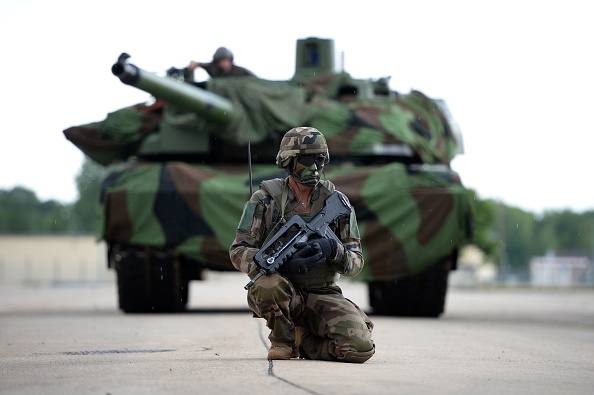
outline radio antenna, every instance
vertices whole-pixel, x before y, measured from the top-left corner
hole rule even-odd
[[[250,193],[249,197],[250,199],[253,193],[252,180],[252,167],[251,148],[251,144],[249,140],[248,142],[248,163],[249,179],[249,183]]]

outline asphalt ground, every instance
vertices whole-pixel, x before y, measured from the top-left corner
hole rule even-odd
[[[421,319],[372,316],[376,355],[364,364],[350,364],[307,360],[267,361],[268,332],[262,319],[253,318],[246,307],[244,286],[247,278],[239,273],[215,273],[206,281],[192,283],[188,312],[179,314],[124,314],[117,309],[116,289],[113,283],[69,284],[36,288],[0,288],[0,394],[284,394],[594,394],[594,289],[524,289],[450,290],[445,314],[440,319]],[[344,294],[368,311],[366,285],[342,281]]]

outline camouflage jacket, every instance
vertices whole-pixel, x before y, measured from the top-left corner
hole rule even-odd
[[[257,267],[253,260],[254,256],[265,242],[268,236],[273,234],[279,228],[280,212],[274,192],[270,191],[270,185],[275,185],[277,190],[288,189],[285,218],[285,221],[295,215],[299,215],[306,221],[323,207],[325,200],[334,189],[334,185],[329,181],[322,181],[312,194],[310,205],[311,210],[305,213],[297,212],[293,209],[298,203],[298,199],[288,185],[287,179],[276,179],[263,182],[244,207],[244,211],[236,233],[236,237],[230,248],[230,255],[231,261],[236,268],[244,273],[253,274]],[[325,264],[305,275],[288,276],[291,281],[298,284],[303,283],[301,276],[319,278],[325,277],[328,284],[333,283],[338,273],[350,277],[357,275],[361,270],[364,264],[360,241],[360,237],[354,209],[349,217],[340,218],[332,229],[342,242],[338,249],[337,254],[333,259],[328,259]]]
[[[233,65],[231,70],[227,73],[222,73],[220,69],[213,63],[201,63],[201,67],[213,78],[229,77],[256,76],[252,72],[240,66]]]

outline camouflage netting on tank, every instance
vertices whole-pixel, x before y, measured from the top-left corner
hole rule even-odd
[[[411,172],[401,163],[393,163],[382,166],[364,166],[353,169],[342,167],[335,170],[329,176],[340,190],[348,196],[356,210],[364,251],[364,255],[367,263],[357,280],[391,280],[420,272],[464,243],[470,235],[470,210],[466,193],[460,182],[458,175],[454,172]]]
[[[162,102],[158,101],[153,106],[147,106],[143,104],[138,104],[109,113],[106,120],[68,128],[64,131],[65,137],[69,140],[94,161],[105,166],[116,160],[123,160],[136,152],[142,141],[147,135],[158,130],[161,120]]]
[[[223,129],[219,126],[214,126],[212,132],[236,144],[245,144],[249,141],[256,143],[261,142],[274,131],[283,132],[297,125],[317,127],[326,136],[331,152],[336,156],[362,156],[395,155],[395,149],[402,151],[402,146],[407,147],[416,160],[426,163],[449,163],[457,152],[456,142],[446,118],[434,101],[416,90],[409,94],[370,100],[344,101],[337,96],[341,88],[354,83],[348,74],[340,73],[320,77],[301,87],[282,82],[269,81],[253,78],[213,79],[208,82],[208,90],[229,100],[233,103],[234,115],[232,122]]]
[[[213,132],[227,140],[236,144],[259,143],[266,139],[270,133],[277,131],[285,131],[301,123],[301,110],[305,104],[306,96],[306,90],[293,86],[286,82],[264,80],[255,78],[242,77],[240,78],[229,78],[209,79],[208,84],[208,90],[230,100],[233,106],[233,116],[231,122],[223,128],[218,125],[213,125]]]
[[[457,152],[457,142],[444,115],[434,101],[420,92],[413,90],[410,94],[367,100],[352,100],[352,97],[343,99],[339,96],[340,87],[354,86],[354,81],[346,72],[318,77],[306,85],[308,90],[314,94],[313,99],[303,108],[302,124],[315,127],[322,131],[327,138],[330,151],[337,156],[365,156],[394,155],[402,152],[402,146],[410,147],[417,160],[427,163],[442,163],[449,164]]]
[[[137,163],[112,167],[102,186],[102,199],[104,210],[103,238],[109,242],[173,249],[186,256],[219,268],[232,269],[227,250],[234,239],[236,229],[249,193],[248,177],[244,166],[231,167],[193,166],[182,163],[157,164]],[[389,280],[418,272],[459,246],[465,240],[468,216],[468,204],[465,193],[455,173],[410,173],[403,164],[394,163],[389,165],[377,166],[327,168],[326,175],[342,192],[346,193],[355,208],[362,237],[366,266],[357,280]],[[260,180],[284,176],[276,166],[254,165],[254,180]]]

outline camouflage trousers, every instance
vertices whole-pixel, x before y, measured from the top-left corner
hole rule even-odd
[[[363,311],[340,293],[321,294],[298,291],[288,279],[276,273],[261,277],[248,291],[248,303],[255,315],[265,319],[271,331],[269,338],[272,344],[293,347],[295,343],[295,326],[303,327],[300,343],[300,356],[307,359],[352,362],[364,362],[372,356],[375,350],[371,337],[373,324]]]

